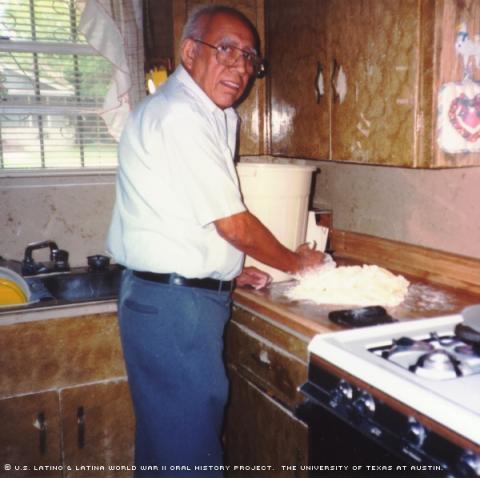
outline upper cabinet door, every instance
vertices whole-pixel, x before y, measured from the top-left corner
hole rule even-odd
[[[418,36],[420,20],[417,10],[418,0],[330,0],[324,3],[326,12],[330,60],[333,65],[332,70],[331,159],[337,160],[396,165],[412,165],[415,153],[416,112],[419,48]]]
[[[329,86],[330,68],[327,53],[325,6],[326,2],[317,0],[266,0],[266,26],[268,70],[268,88],[270,95],[268,116],[270,120],[271,154],[318,159],[329,159],[330,115]]]

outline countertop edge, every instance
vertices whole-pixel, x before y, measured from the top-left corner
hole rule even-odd
[[[294,333],[300,337],[310,339],[317,334],[331,332],[338,329],[336,326],[328,327],[290,312],[279,305],[269,303],[268,306],[264,304],[262,298],[257,296],[245,289],[238,289],[234,290],[233,297],[234,304],[244,308],[250,312],[263,318],[268,318],[276,324],[279,324],[289,331]]]
[[[25,309],[20,309],[13,311],[7,311],[0,313],[0,326],[2,326],[35,321],[74,317],[96,314],[117,313],[117,301],[115,299],[92,302],[86,302],[64,305],[57,305],[43,308]]]

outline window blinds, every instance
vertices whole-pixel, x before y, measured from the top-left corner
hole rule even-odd
[[[112,76],[112,65],[88,45],[78,30],[80,12],[75,0],[0,0],[0,169],[65,168],[107,167],[116,166],[116,143],[109,133],[103,119],[99,116]]]

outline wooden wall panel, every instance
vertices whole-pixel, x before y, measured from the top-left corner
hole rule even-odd
[[[173,25],[172,0],[144,0],[143,4],[144,26],[145,70],[148,71],[153,68],[164,64],[169,57],[172,61],[174,56],[173,41]]]

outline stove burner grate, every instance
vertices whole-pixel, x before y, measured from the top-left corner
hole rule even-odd
[[[392,339],[390,344],[368,349],[373,353],[419,376],[434,380],[445,380],[480,373],[480,355],[477,350],[454,335],[440,335],[434,332],[422,338],[414,338],[406,336]]]
[[[397,339],[393,339],[393,345],[391,348],[382,351],[382,357],[387,359],[395,354],[404,352],[419,351],[426,352],[434,350],[434,347],[429,342],[420,340],[415,340],[409,337],[404,337]]]
[[[420,375],[428,377],[431,374],[439,374],[448,378],[464,375],[460,367],[461,362],[448,352],[444,350],[434,350],[434,351],[421,355],[415,364],[409,366],[409,370]]]

